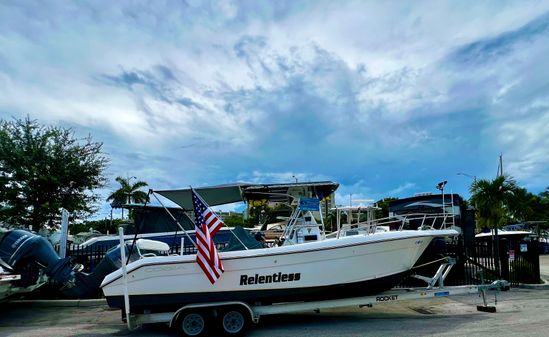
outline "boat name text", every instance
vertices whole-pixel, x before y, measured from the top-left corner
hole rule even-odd
[[[291,273],[285,274],[287,273],[278,272],[271,275],[260,275],[256,274],[252,276],[248,275],[240,275],[240,286],[244,285],[265,284],[270,283],[289,282],[300,281],[300,273]]]

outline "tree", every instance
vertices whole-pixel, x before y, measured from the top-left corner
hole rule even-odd
[[[477,226],[481,228],[489,228],[494,229],[493,243],[492,245],[493,255],[496,259],[496,274],[501,277],[498,230],[506,222],[514,216],[521,214],[521,206],[517,201],[525,197],[526,193],[522,189],[517,186],[515,181],[510,176],[504,175],[500,175],[491,181],[484,179],[477,180],[472,184],[470,189],[471,195],[470,202],[476,207],[476,214]],[[523,207],[524,202],[520,202]]]
[[[125,204],[136,203],[144,203],[149,201],[149,197],[147,193],[140,190],[140,189],[149,185],[143,181],[138,181],[132,185],[130,181],[133,177],[124,178],[119,176],[115,180],[120,184],[120,188],[112,193],[108,196],[107,201],[111,201],[111,205],[115,208],[118,208]],[[123,217],[123,207],[122,209],[122,219]]]
[[[505,175],[496,177],[494,180],[479,179],[472,183],[470,190],[471,194],[470,203],[476,207],[476,213],[477,225],[481,228],[499,228],[515,216],[522,214],[521,206],[516,202],[520,197],[525,195],[522,190],[511,177]]]
[[[547,187],[546,190],[540,193],[539,194],[540,202],[541,204],[549,206],[549,187]]]
[[[83,232],[87,232],[91,229],[98,231],[104,234],[111,233],[109,234],[117,233],[118,228],[122,223],[122,219],[112,219],[112,221],[109,219],[102,219],[100,220],[87,220],[81,223],[71,223],[69,227],[70,234],[74,235]]]
[[[241,226],[244,227],[244,222],[242,214],[234,213],[227,216],[223,217],[223,220],[226,226],[231,227]]]
[[[391,201],[394,201],[399,199],[395,197],[388,197],[380,200],[375,203],[376,206],[380,208],[376,210],[375,215],[377,219],[389,217],[389,205]]]
[[[26,119],[16,119],[12,121],[0,120],[0,221],[11,227],[31,227],[37,231],[47,223],[56,224],[61,208],[65,208],[70,213],[72,218],[84,218],[95,211],[94,203],[100,198],[93,190],[104,186],[105,180],[103,172],[109,160],[101,153],[102,143],[93,142],[90,136],[83,139],[76,139],[72,129],[42,125],[26,116]]]

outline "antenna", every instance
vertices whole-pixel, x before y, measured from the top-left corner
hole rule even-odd
[[[503,176],[503,166],[502,153],[500,153],[499,158],[498,167],[497,176]]]

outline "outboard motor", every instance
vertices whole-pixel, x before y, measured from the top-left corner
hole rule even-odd
[[[77,271],[73,271],[73,278],[71,283],[65,285],[60,289],[64,295],[73,298],[86,298],[97,297],[101,283],[105,276],[121,267],[119,246],[115,246],[109,250],[105,256],[95,268],[92,273],[88,273]],[[128,252],[127,246],[125,251]]]
[[[60,291],[66,296],[72,298],[84,298],[97,297],[100,285],[106,275],[121,267],[121,256],[119,246],[112,247],[107,253],[104,259],[97,265],[92,273],[81,272],[81,266],[73,264],[70,257],[61,259],[51,245],[45,238],[23,230],[13,230],[5,233],[0,238],[0,265],[21,274],[21,279],[18,286],[26,287],[35,283],[39,276],[41,270],[56,284],[60,285]],[[169,246],[162,242],[139,239],[130,255],[130,244],[126,244],[126,256],[130,256],[130,262],[148,256],[155,256],[159,254],[168,254]]]
[[[22,274],[21,280],[13,282],[18,282],[17,286],[26,287],[35,283],[39,275],[41,269],[55,283],[61,286],[60,289],[62,293],[69,297],[76,298],[85,298],[97,296],[99,286],[105,275],[117,269],[118,267],[108,259],[104,259],[91,274],[84,273],[79,271],[81,269],[79,265],[74,265],[69,257],[61,259],[51,245],[45,238],[23,230],[13,230],[4,234],[0,240],[0,257],[3,266]]]
[[[47,240],[39,236],[24,230],[12,230],[4,234],[0,242],[0,259],[11,268],[15,271],[21,272],[23,278],[19,282],[18,286],[25,287],[34,283],[38,277],[39,269],[45,269],[46,274],[60,283],[64,283],[70,280],[70,268],[66,271],[66,267],[69,263],[68,259],[60,259],[56,252]]]

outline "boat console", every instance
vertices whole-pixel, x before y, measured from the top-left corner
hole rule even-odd
[[[293,225],[293,228],[291,228],[285,241],[284,240],[285,244],[300,244],[305,242],[318,241],[324,239],[319,225],[311,212],[312,211],[306,211],[301,218],[296,220]]]

